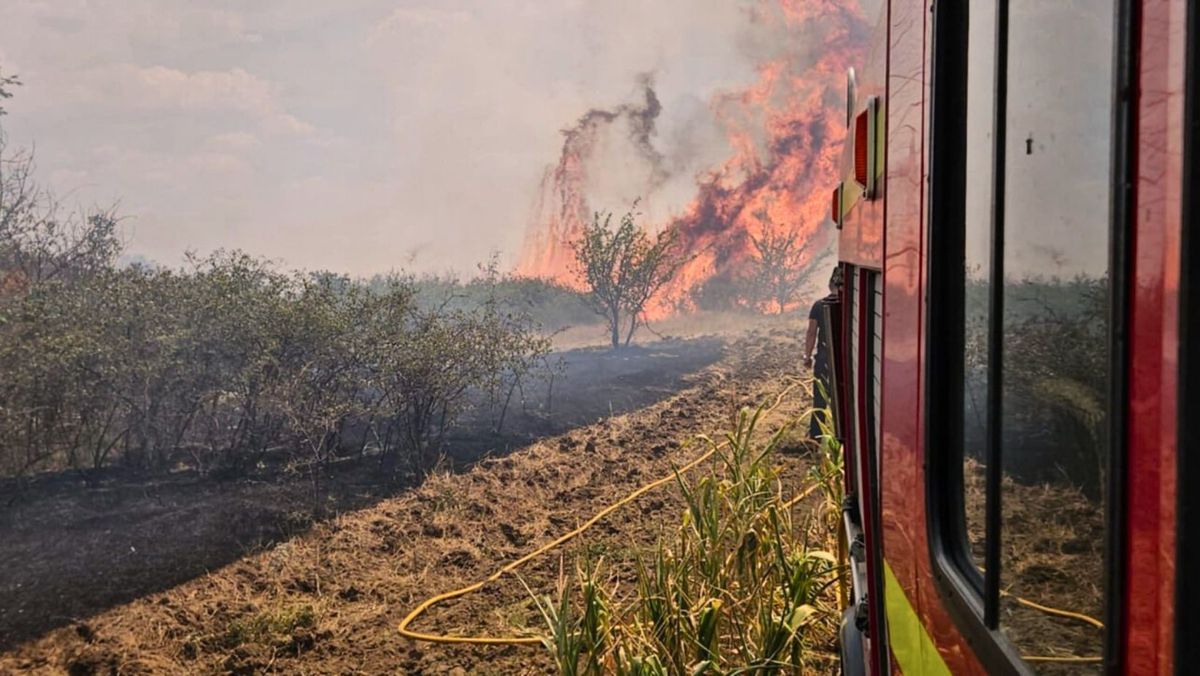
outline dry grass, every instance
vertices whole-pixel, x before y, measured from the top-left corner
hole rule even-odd
[[[1103,573],[1105,533],[1103,506],[1072,486],[1047,484],[1025,485],[1004,476],[1002,483],[1003,504],[1002,589],[1009,594],[1001,599],[1001,624],[1005,634],[1025,656],[1102,656],[1104,640],[1103,630],[1080,620],[1057,616],[1017,603],[1016,596],[1038,604],[1103,619],[1104,605]],[[975,561],[983,563],[984,466],[968,458],[964,468],[968,527]],[[1099,674],[1099,664],[1036,664],[1038,674]]]
[[[573,585],[560,577],[556,598],[548,596],[538,602],[550,634],[546,641],[561,675],[665,676],[669,674],[760,672],[811,673],[814,666],[825,666],[822,653],[812,650],[834,640],[839,614],[835,588],[840,566],[834,553],[838,519],[813,518],[822,512],[800,501],[820,488],[831,492],[836,507],[841,480],[840,464],[828,473],[810,471],[810,485],[793,497],[798,488],[785,488],[776,471],[774,454],[788,433],[787,426],[769,435],[758,434],[758,425],[767,409],[743,410],[735,428],[718,441],[705,439],[716,460],[712,469],[697,476],[678,476],[677,488],[685,503],[680,525],[648,551],[636,551],[625,557],[583,556],[576,565]],[[829,442],[828,456],[840,456],[835,442]],[[800,522],[793,521],[793,506],[799,503]]]
[[[651,343],[660,336],[685,339],[709,336],[722,337],[732,337],[744,334],[748,330],[793,332],[802,338],[807,322],[807,315],[791,312],[781,315],[764,315],[752,313],[720,312],[701,312],[682,314],[651,322],[649,326],[640,328],[634,340],[634,345]],[[559,350],[589,347],[606,347],[610,344],[607,328],[601,324],[571,326],[553,337],[554,347]]]
[[[723,361],[699,374],[679,393],[655,405],[534,444],[506,458],[486,461],[464,475],[437,475],[412,492],[313,526],[308,532],[174,588],[77,621],[0,656],[0,673],[402,673],[546,673],[552,666],[546,654],[536,648],[445,646],[409,643],[394,630],[401,616],[425,597],[487,576],[498,566],[574,527],[600,508],[699,453],[685,442],[697,434],[727,427],[738,408],[772,397],[795,375],[796,335],[789,330],[739,341]],[[420,623],[419,630],[475,634],[543,631],[536,605],[516,580],[507,580],[438,609]],[[677,494],[652,492],[600,524],[561,555],[569,561],[586,550],[599,554],[647,549],[675,527],[683,505]],[[552,591],[560,573],[560,559],[552,556],[530,565],[521,575],[534,591]],[[803,484],[806,463],[795,455],[781,455],[777,472],[786,486]],[[797,397],[762,423],[765,431],[779,426],[807,403]],[[814,660],[833,648],[814,645]]]

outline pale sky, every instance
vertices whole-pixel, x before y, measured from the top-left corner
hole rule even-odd
[[[638,74],[652,72],[663,107],[656,144],[686,144],[696,127],[709,125],[707,102],[716,94],[754,82],[754,64],[790,37],[759,33],[738,0],[329,0],[325,2],[286,0],[5,0],[0,29],[0,66],[24,80],[2,121],[13,145],[36,145],[40,178],[71,201],[102,205],[120,201],[130,253],[176,265],[187,249],[239,248],[278,260],[288,267],[320,268],[365,275],[401,267],[418,270],[469,270],[496,249],[510,259],[520,247],[541,172],[557,160],[562,130],[589,109],[636,100]]]
[[[1099,276],[1108,268],[1114,44],[1115,0],[1015,0],[1010,4],[1008,84],[1005,272],[1008,277],[1038,276],[1070,278],[1080,274]],[[992,1],[971,0],[968,102],[967,264],[981,279],[988,276],[990,248],[995,45],[995,9]]]

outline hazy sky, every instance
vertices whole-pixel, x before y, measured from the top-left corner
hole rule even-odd
[[[558,158],[560,132],[590,107],[616,105],[637,96],[637,74],[653,71],[663,108],[659,134],[664,143],[687,132],[715,92],[752,83],[761,49],[740,2],[732,0],[427,0],[247,1],[141,0],[5,0],[0,29],[0,66],[24,80],[2,121],[12,144],[36,146],[40,177],[58,191],[86,204],[120,202],[132,253],[173,265],[186,249],[237,247],[296,266],[368,274],[397,267],[427,270],[468,269],[495,249],[511,256],[519,247],[542,170]]]
[[[1006,238],[1005,259],[1006,276],[1072,276],[1104,274],[1108,266],[1113,52],[1114,0],[1014,0],[1010,3],[1007,130]],[[968,106],[967,264],[981,279],[989,275],[995,50],[995,7],[986,0],[971,0]]]

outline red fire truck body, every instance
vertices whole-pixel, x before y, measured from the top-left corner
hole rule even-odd
[[[1200,658],[1197,619],[1198,530],[1197,455],[1197,366],[1200,293],[1190,292],[1187,265],[1200,239],[1195,213],[1197,101],[1197,8],[1183,0],[887,0],[866,61],[849,74],[843,179],[831,195],[844,283],[831,321],[835,415],[847,469],[845,515],[856,584],[842,630],[845,673],[1078,673],[1185,674]]]

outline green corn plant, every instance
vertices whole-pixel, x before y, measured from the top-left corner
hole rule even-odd
[[[644,635],[650,644],[656,646],[670,663],[681,667],[684,661],[684,655],[673,648],[682,644],[681,607],[689,606],[687,599],[678,593],[683,587],[675,582],[680,576],[679,558],[674,557],[660,544],[649,568],[639,560],[637,571],[637,590],[640,603],[636,606],[636,613],[641,622],[636,633]]]
[[[719,661],[719,646],[718,625],[720,618],[719,611],[723,602],[719,599],[711,599],[704,607],[700,614],[697,630],[698,658],[701,664],[711,664]]]
[[[579,663],[583,650],[584,643],[576,628],[573,618],[571,601],[565,590],[560,586],[557,602],[548,596],[539,597],[526,585],[527,590],[533,598],[550,632],[543,640],[543,644],[551,653],[559,673],[565,676],[577,676],[579,672]]]
[[[561,571],[556,588],[556,599],[537,596],[522,579],[521,581],[537,606],[549,630],[549,635],[543,639],[543,645],[552,653],[560,673],[569,676],[603,674],[603,660],[612,627],[609,594],[606,590],[600,576],[601,561],[585,557],[576,570],[581,601],[579,614],[575,613],[566,577]]]
[[[581,582],[571,599],[578,611],[556,604],[553,612],[543,611],[553,636],[546,640],[563,674],[600,673],[636,676],[803,672],[811,633],[825,631],[824,640],[832,636],[835,601],[830,590],[840,577],[837,559],[819,547],[809,547],[810,536],[831,543],[837,526],[826,519],[809,519],[795,525],[784,487],[774,467],[773,454],[786,433],[786,427],[766,437],[761,431],[764,409],[742,411],[730,432],[715,439],[703,437],[716,458],[708,474],[688,479],[676,472],[675,483],[685,505],[673,541],[660,541],[650,555],[634,559],[632,593],[622,597],[586,559],[575,571]],[[809,481],[820,481],[827,501],[840,500],[840,449],[827,442],[822,455],[816,456]]]
[[[590,558],[584,560],[584,568],[578,573],[583,610],[578,629],[583,650],[587,657],[587,674],[600,674],[601,665],[600,660],[603,653],[610,629],[609,597],[598,578],[599,562],[594,563]]]
[[[616,651],[614,670],[616,676],[666,676],[670,673],[657,655],[630,654],[628,650],[623,647]]]
[[[824,408],[824,415],[818,422],[821,432],[816,455],[817,464],[809,470],[809,480],[822,486],[822,493],[826,499],[826,507],[836,512],[840,511],[843,493],[842,479],[844,470],[843,452],[834,430],[832,411],[828,408]],[[824,385],[817,381],[814,386],[824,391]]]
[[[831,410],[826,407],[824,416],[819,422],[822,434],[817,447],[816,458],[817,464],[809,470],[808,477],[809,481],[820,486],[823,499],[821,507],[817,511],[817,518],[823,522],[824,528],[836,534],[836,561],[843,562],[848,561],[848,546],[845,533],[839,523],[844,494],[844,459],[843,450],[833,427]],[[842,566],[838,570],[838,591],[839,607],[844,607],[849,601],[849,585]],[[824,388],[818,381],[814,386]]]

